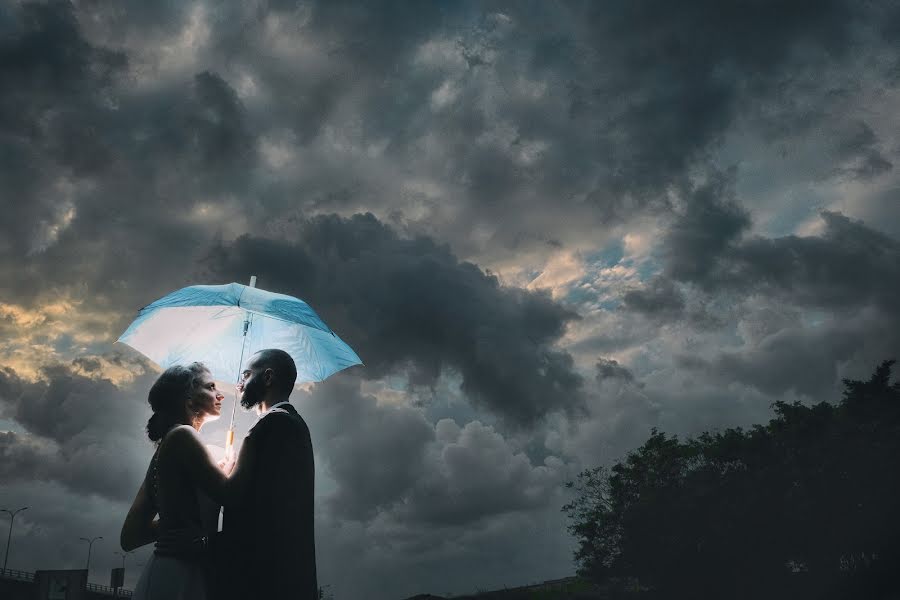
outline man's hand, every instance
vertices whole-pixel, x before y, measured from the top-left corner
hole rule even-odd
[[[209,548],[209,538],[201,530],[188,528],[162,531],[156,544],[156,554],[161,556],[188,557],[198,557],[206,554]]]

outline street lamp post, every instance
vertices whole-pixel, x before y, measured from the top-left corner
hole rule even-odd
[[[120,552],[116,551],[113,553],[122,557],[122,567],[123,571],[125,569],[125,565],[126,557],[129,555],[134,553],[136,551],[132,551]]]
[[[6,509],[0,509],[0,512],[4,512],[10,515],[10,522],[8,538],[3,568],[4,572],[6,570],[9,556],[12,529],[15,516],[20,512],[27,510],[28,507],[23,507],[13,511]]]
[[[92,546],[95,541],[103,539],[103,536],[97,536],[89,539],[85,537],[78,538],[89,543],[87,558],[86,570],[87,570],[89,574],[90,559],[91,555],[91,550]]]
[[[135,552],[136,551],[130,551],[120,552],[116,551],[113,553],[122,557],[122,579],[124,583],[125,560],[127,556]],[[114,587],[114,597],[118,597],[118,587]]]

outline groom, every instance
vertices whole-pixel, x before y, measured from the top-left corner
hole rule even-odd
[[[227,552],[219,567],[223,573],[220,583],[227,583],[229,596],[236,599],[263,598],[287,598],[307,600],[318,598],[315,558],[313,504],[314,478],[313,455],[308,427],[288,400],[297,377],[296,366],[291,356],[282,350],[268,349],[255,353],[248,362],[238,385],[242,407],[255,409],[260,418],[244,439],[236,468],[249,478],[246,491],[225,510],[223,529]]]

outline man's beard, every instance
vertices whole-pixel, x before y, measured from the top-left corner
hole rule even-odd
[[[256,381],[251,381],[249,385],[245,385],[240,399],[240,403],[243,408],[248,410],[251,409],[257,405],[262,401],[263,396],[261,392],[260,386]]]

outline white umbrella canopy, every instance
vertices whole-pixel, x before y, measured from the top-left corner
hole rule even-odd
[[[327,326],[308,304],[299,299],[235,283],[224,285],[200,285],[187,287],[174,292],[141,309],[137,317],[118,340],[143,354],[162,368],[197,361],[203,362],[210,370],[214,378],[224,381],[239,378],[243,357],[265,348],[277,348],[288,352],[297,364],[298,382],[320,382],[337,371],[362,363],[356,353]]]

